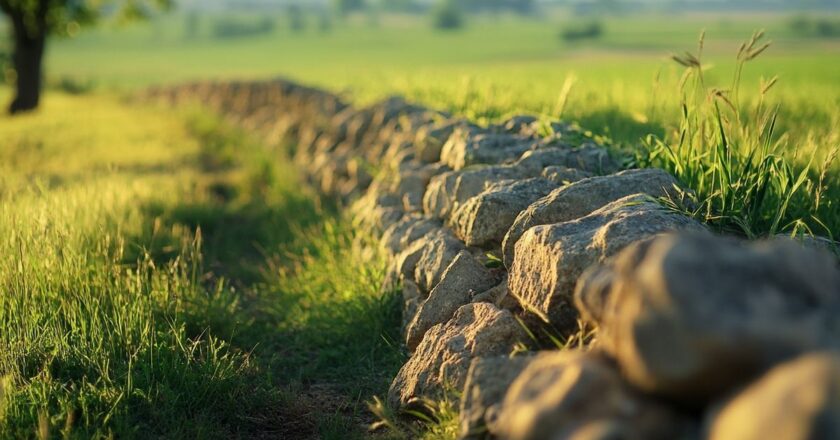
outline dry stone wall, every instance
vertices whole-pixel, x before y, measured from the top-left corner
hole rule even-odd
[[[840,323],[840,271],[836,257],[818,246],[807,247],[785,238],[753,243],[714,235],[701,224],[660,204],[656,199],[675,193],[679,183],[661,170],[622,170],[608,152],[571,125],[552,123],[548,130],[532,117],[518,116],[488,128],[395,98],[359,109],[324,91],[278,80],[263,82],[199,84],[152,90],[149,95],[173,102],[197,100],[272,141],[294,143],[294,160],[315,187],[347,203],[359,226],[377,234],[391,263],[385,286],[402,290],[405,346],[412,355],[392,382],[387,401],[397,410],[425,410],[424,402],[454,392],[461,404],[460,438],[551,439],[646,439],[699,438],[722,439],[795,439],[840,438],[840,356],[837,352]],[[574,347],[549,349],[543,337],[547,333],[578,342]]]

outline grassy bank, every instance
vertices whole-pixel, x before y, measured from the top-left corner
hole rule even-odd
[[[471,17],[465,28],[450,32],[434,31],[424,18],[388,15],[378,17],[352,16],[322,32],[312,21],[302,32],[292,32],[283,15],[269,16],[277,25],[265,34],[222,38],[211,31],[219,16],[210,14],[200,17],[193,33],[188,32],[190,17],[174,14],[140,26],[97,29],[71,40],[56,41],[49,58],[49,71],[55,81],[71,88],[81,84],[125,90],[149,84],[207,78],[266,78],[279,74],[344,93],[359,104],[396,94],[482,122],[496,121],[515,113],[532,113],[579,122],[619,149],[631,151],[639,163],[665,167],[707,199],[716,197],[716,209],[697,216],[722,224],[720,228],[750,236],[809,229],[817,234],[832,236],[840,229],[840,207],[832,206],[840,189],[840,162],[832,159],[840,141],[840,42],[835,38],[818,38],[795,33],[790,26],[792,16],[778,13],[728,15],[725,19],[708,14],[677,14],[627,15],[602,19],[604,34],[598,39],[576,43],[561,41],[557,34],[576,17],[554,15],[525,19],[505,15]],[[728,128],[726,154],[714,152],[721,144],[714,129],[685,143],[685,106],[705,114],[703,128],[716,125],[713,104],[740,109],[720,119]],[[670,54],[696,53],[700,30],[706,29],[701,58],[702,85],[686,90],[686,67],[674,61]],[[773,41],[768,48],[744,64],[737,57],[741,43],[760,27],[768,30],[761,43]],[[744,171],[751,178],[722,181],[714,168]],[[774,166],[777,179],[763,171],[751,172],[761,161],[785,161]],[[810,181],[797,186],[795,195],[787,194],[806,168]],[[780,221],[773,218],[787,198],[792,206]],[[769,108],[775,116],[769,133],[765,116]]]
[[[610,135],[615,141],[632,143],[650,132],[663,132],[679,122],[678,86],[683,68],[670,60],[670,54],[694,49],[700,31],[706,29],[706,76],[711,86],[730,87],[739,45],[757,29],[765,29],[774,45],[743,72],[743,101],[755,100],[760,94],[761,78],[780,77],[769,101],[782,104],[780,125],[790,130],[793,140],[805,140],[810,134],[836,143],[840,89],[836,79],[840,73],[840,42],[836,39],[801,36],[790,31],[790,14],[730,14],[723,18],[707,14],[628,15],[603,19],[603,37],[574,44],[558,39],[559,32],[580,17],[547,15],[533,20],[502,15],[470,18],[465,28],[451,32],[435,31],[424,17],[382,16],[372,23],[369,17],[355,16],[346,21],[334,21],[328,31],[320,31],[314,22],[300,32],[291,31],[284,15],[270,16],[277,25],[271,32],[253,36],[221,38],[209,31],[220,16],[202,15],[193,34],[188,31],[189,16],[174,14],[148,24],[88,31],[73,39],[56,41],[49,54],[49,74],[54,78],[101,86],[123,88],[204,78],[262,78],[283,75],[302,82],[321,85],[334,90],[344,90],[363,103],[395,92],[439,108],[447,108],[478,119],[495,119],[514,112],[533,112],[579,120],[587,128]]]
[[[294,169],[284,161],[282,151],[269,149],[214,118],[196,111],[177,112],[140,105],[127,106],[112,97],[53,94],[41,113],[2,121],[0,155],[0,287],[0,437],[149,438],[301,437],[316,434],[328,439],[360,436],[366,427],[365,399],[384,391],[402,356],[392,341],[398,324],[398,309],[391,296],[380,294],[378,284],[383,263],[374,255],[360,256],[362,237],[356,237],[342,219],[300,189]]]

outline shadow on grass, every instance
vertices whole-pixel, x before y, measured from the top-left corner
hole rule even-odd
[[[660,137],[664,136],[666,129],[661,123],[630,115],[615,108],[611,108],[582,115],[576,119],[581,126],[608,137],[618,145],[636,145],[645,137],[650,134]]]
[[[123,259],[129,264],[144,256],[162,267],[186,256],[184,249],[194,243],[200,268],[197,282],[200,292],[178,300],[177,315],[189,340],[200,340],[212,335],[230,345],[232,349],[247,354],[260,376],[243,374],[230,385],[233,393],[252,388],[255,402],[249,407],[227,409],[233,413],[224,423],[232,432],[238,429],[270,437],[362,438],[370,418],[365,403],[375,395],[383,393],[404,359],[399,344],[400,309],[396,292],[383,292],[380,286],[386,264],[380,257],[364,257],[357,233],[329,202],[319,200],[299,186],[287,164],[263,151],[248,157],[245,152],[262,150],[251,148],[232,155],[230,144],[242,142],[242,137],[224,133],[218,137],[211,136],[218,127],[199,137],[209,139],[195,163],[203,177],[188,203],[172,204],[157,202],[143,206],[143,215],[152,220],[132,242],[138,244]],[[183,386],[171,383],[172,398],[185,391]]]

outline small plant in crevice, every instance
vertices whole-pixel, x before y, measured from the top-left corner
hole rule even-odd
[[[441,399],[420,399],[415,404],[415,409],[406,410],[399,414],[386,403],[376,396],[368,405],[370,412],[376,417],[376,421],[370,425],[369,430],[377,433],[382,432],[386,433],[386,438],[405,439],[449,439],[457,437],[459,425],[459,410],[456,403],[460,400],[459,392],[449,385]]]
[[[830,235],[836,225],[824,223],[823,218],[834,218],[832,197],[840,192],[840,188],[828,180],[828,171],[837,155],[837,147],[830,151],[818,167],[814,167],[813,156],[806,161],[800,155],[807,153],[798,148],[793,155],[785,154],[788,138],[776,132],[779,107],[766,104],[766,97],[777,81],[776,77],[762,82],[757,100],[750,106],[740,104],[739,93],[743,68],[771,46],[771,42],[763,42],[763,32],[756,32],[751,39],[742,44],[737,55],[734,77],[730,88],[724,89],[709,86],[704,75],[707,66],[702,62],[704,37],[701,33],[697,52],[673,56],[673,60],[686,68],[680,83],[682,115],[678,130],[671,137],[648,136],[636,158],[637,165],[663,168],[671,173],[688,188],[683,201],[672,201],[670,205],[710,225],[715,230],[755,238],[785,233],[793,235]]]

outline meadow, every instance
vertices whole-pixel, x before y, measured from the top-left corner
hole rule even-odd
[[[56,44],[48,62],[53,76],[61,81],[121,90],[156,83],[175,83],[191,79],[264,78],[278,75],[343,93],[350,101],[363,104],[395,94],[484,123],[522,112],[577,122],[620,150],[628,151],[637,164],[665,167],[694,188],[706,186],[700,198],[716,196],[736,184],[712,190],[712,184],[698,181],[715,165],[707,163],[704,170],[678,174],[679,162],[704,162],[704,157],[665,158],[653,150],[657,139],[671,142],[678,138],[685,105],[709,115],[714,101],[738,110],[723,118],[738,122],[731,130],[751,135],[732,144],[746,162],[752,150],[760,149],[769,109],[774,113],[771,150],[791,164],[790,175],[807,168],[814,183],[793,207],[784,226],[800,224],[820,235],[834,236],[840,225],[840,207],[833,205],[840,191],[836,178],[840,165],[833,159],[840,144],[840,39],[797,34],[790,23],[797,17],[780,13],[655,13],[602,18],[603,35],[594,41],[568,42],[557,38],[561,31],[584,19],[555,11],[530,19],[501,14],[472,17],[463,29],[441,31],[431,28],[428,18],[398,15],[358,15],[332,24],[328,30],[320,29],[312,16],[302,30],[293,30],[281,15],[272,31],[254,36],[222,38],[212,32],[215,15],[193,21],[191,32],[186,32],[188,17],[169,16],[147,25],[99,30]],[[756,32],[764,32],[754,49],[770,44],[749,60],[739,59],[739,48]],[[735,228],[750,236],[779,232],[766,217],[756,225]],[[690,51],[700,58],[699,69],[686,68],[672,58]],[[686,69],[700,73],[702,83],[686,88]],[[742,186],[761,185],[756,175],[752,183],[741,182]],[[749,219],[737,219],[729,223],[756,223]],[[789,186],[787,181],[774,183],[776,187]]]
[[[281,76],[338,91],[359,104],[396,94],[485,123],[522,112],[577,121],[630,159],[664,167],[697,186],[711,181],[694,162],[716,164],[704,150],[669,151],[670,141],[686,126],[712,116],[707,91],[732,86],[740,43],[762,28],[774,44],[745,65],[736,102],[745,121],[735,128],[742,149],[773,144],[785,162],[776,198],[756,201],[753,185],[765,175],[746,167],[704,190],[718,210],[738,211],[745,200],[757,203],[741,233],[792,232],[773,217],[785,195],[790,195],[790,218],[802,218],[822,236],[840,228],[838,162],[827,162],[840,140],[840,40],[800,37],[789,30],[789,15],[767,14],[718,17],[700,14],[605,18],[605,34],[598,42],[562,43],[556,35],[570,17],[549,15],[536,20],[494,15],[470,20],[464,29],[448,32],[432,31],[427,20],[400,16],[356,16],[320,31],[313,18],[302,32],[293,32],[279,16],[277,29],[262,35],[218,39],[209,32],[214,16],[204,17],[193,35],[186,35],[187,17],[176,14],[145,23],[86,30],[74,38],[52,41],[46,66],[50,85],[39,113],[13,118],[0,116],[0,428],[0,438],[147,438],[199,438],[319,436],[323,438],[363,437],[372,418],[366,404],[383,393],[405,356],[398,344],[399,308],[393,293],[380,291],[384,259],[364,250],[366,241],[334,205],[304,188],[282,145],[264,145],[258,138],[198,109],[173,109],[129,99],[145,86],[203,79],[255,79]],[[696,50],[701,29],[705,31],[703,62],[687,85],[703,74],[702,88],[679,87],[685,69],[670,54]],[[803,194],[795,184],[803,171],[817,183]],[[779,107],[774,131],[767,133],[765,110]],[[759,89],[777,74],[780,79],[766,94]],[[685,101],[691,101],[692,118],[682,114]],[[428,435],[447,437],[446,429]]]

